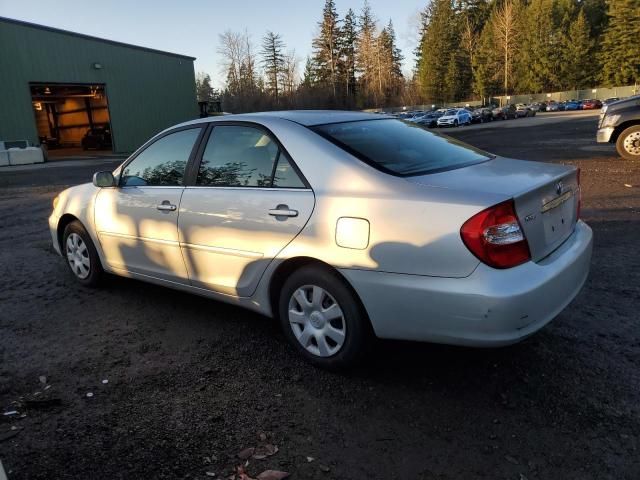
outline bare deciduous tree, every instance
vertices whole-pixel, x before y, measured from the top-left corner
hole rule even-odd
[[[497,7],[492,16],[492,24],[494,31],[494,36],[498,47],[501,52],[503,60],[503,81],[505,96],[509,91],[510,79],[513,68],[513,62],[518,50],[519,24],[518,7],[514,0],[505,0],[501,5]]]

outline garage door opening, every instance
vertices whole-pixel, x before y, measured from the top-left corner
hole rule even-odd
[[[113,152],[113,142],[111,132],[108,103],[104,85],[34,83],[30,83],[31,94],[38,135],[41,144],[46,146],[51,155],[57,156],[86,155],[88,151],[108,153]]]

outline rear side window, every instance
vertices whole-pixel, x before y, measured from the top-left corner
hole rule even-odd
[[[305,188],[303,183],[291,165],[290,161],[271,137],[263,131],[257,128],[241,126],[216,126],[211,133],[202,157],[197,178],[197,185],[204,186],[251,187],[274,187]]]
[[[419,125],[395,119],[370,120],[330,124],[311,127],[315,132],[326,138],[363,161],[387,173],[400,176],[412,176],[454,169],[488,160],[493,157],[487,153],[451,138],[442,136],[429,131]]]

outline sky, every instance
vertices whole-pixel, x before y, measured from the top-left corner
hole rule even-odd
[[[0,16],[26,21],[123,42],[197,57],[194,70],[210,73],[215,87],[222,87],[224,78],[218,53],[218,35],[226,30],[248,31],[257,50],[267,29],[281,34],[288,50],[293,50],[300,59],[300,73],[304,67],[304,60],[311,52],[311,42],[322,14],[324,0],[154,0],[108,0],[92,3],[85,0],[0,0]],[[419,13],[430,0],[368,0],[381,28],[392,18],[396,32],[398,45],[402,50],[405,57],[403,68],[409,74],[413,65],[413,53],[418,37]],[[338,12],[342,19],[350,7],[358,14],[365,0],[335,0]]]

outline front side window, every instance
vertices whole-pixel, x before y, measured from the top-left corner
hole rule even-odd
[[[201,128],[193,128],[172,133],[161,138],[149,146],[124,168],[121,178],[120,186],[179,186],[183,185],[185,169]]]
[[[314,131],[363,161],[384,172],[400,176],[408,176],[425,174],[457,168],[489,160],[491,155],[454,139],[436,134],[427,130],[420,125],[395,119],[378,119],[321,125],[310,128]]]
[[[204,186],[249,187],[283,187],[300,188],[305,186],[292,167],[290,162],[269,135],[257,128],[242,126],[223,126],[214,127],[202,156],[197,179],[197,185]]]

